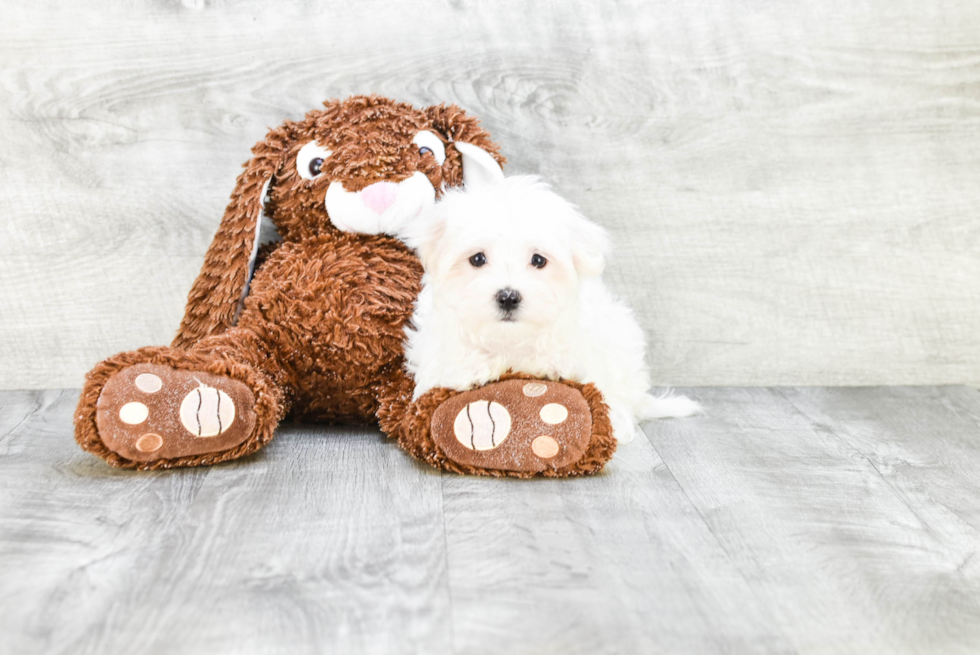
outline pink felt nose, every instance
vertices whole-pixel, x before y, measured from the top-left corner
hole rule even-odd
[[[363,203],[374,212],[381,214],[395,202],[397,195],[397,184],[389,182],[378,182],[363,189],[360,193]]]

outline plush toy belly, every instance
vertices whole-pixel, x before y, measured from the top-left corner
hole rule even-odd
[[[376,419],[379,387],[383,387],[387,376],[401,369],[405,323],[410,319],[423,272],[415,255],[399,241],[384,236],[329,234],[279,246],[257,271],[237,327],[259,336],[263,357],[278,360],[279,384],[291,392],[294,419],[319,422],[372,422]]]

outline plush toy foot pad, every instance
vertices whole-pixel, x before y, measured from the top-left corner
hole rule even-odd
[[[592,416],[586,400],[578,390],[562,383],[536,380],[509,379],[450,397],[435,410],[431,424],[432,438],[448,458],[462,465],[491,469],[532,473],[565,467],[581,459],[589,445],[592,429]]]
[[[137,364],[121,371],[108,380],[101,393],[97,405],[96,422],[101,439],[109,449],[128,459],[141,462],[220,452],[238,445],[247,439],[255,427],[254,397],[250,389],[240,381],[207,373],[176,369],[158,364]]]

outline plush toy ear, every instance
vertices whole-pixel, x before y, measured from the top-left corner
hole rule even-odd
[[[485,150],[469,143],[457,142],[454,147],[462,154],[463,182],[464,186],[471,187],[482,184],[491,184],[505,180],[501,165]]]
[[[506,159],[499,154],[499,147],[492,141],[488,132],[480,126],[478,119],[468,115],[456,105],[442,105],[428,107],[424,110],[434,129],[443,135],[448,144],[447,151],[447,161],[444,167],[444,184],[448,187],[459,186],[465,183],[464,176],[468,177],[471,171],[478,175],[481,171],[491,170],[490,175],[494,174],[489,166],[489,160],[495,161],[498,173],[501,166],[506,163]],[[477,160],[476,167],[466,164],[475,151],[481,151],[474,156]],[[470,155],[463,153],[469,149]]]
[[[438,245],[446,230],[447,225],[444,213],[440,207],[436,205],[427,209],[415,220],[411,222],[400,236],[409,247],[415,249],[426,272],[435,272],[438,256]]]
[[[291,124],[287,123],[270,131],[265,139],[252,147],[253,157],[244,166],[216,234],[206,254],[202,268],[190,291],[183,319],[172,346],[176,348],[188,348],[204,337],[222,332],[234,325],[246,294],[258,251],[259,239],[266,194],[270,184],[287,154],[292,140]]]

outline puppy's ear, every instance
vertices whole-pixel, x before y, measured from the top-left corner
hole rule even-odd
[[[294,138],[292,124],[288,122],[270,131],[264,140],[256,144],[252,150],[253,156],[244,166],[216,234],[205,255],[204,264],[190,291],[183,319],[172,346],[178,348],[188,348],[204,337],[222,332],[234,325],[247,291],[258,250],[259,232],[264,211],[265,197],[272,180],[282,165]]]
[[[447,187],[461,186],[465,183],[473,184],[487,176],[491,179],[502,175],[501,167],[507,160],[499,154],[499,147],[492,141],[488,132],[480,126],[478,119],[468,115],[456,105],[442,105],[427,107],[425,112],[433,127],[448,141],[446,161],[443,166],[443,178]]]
[[[575,209],[569,223],[573,264],[580,277],[586,278],[599,276],[604,271],[605,257],[611,250],[611,241],[605,229],[590,221]]]
[[[411,221],[400,236],[403,241],[410,247],[415,249],[426,272],[436,274],[437,263],[441,256],[441,250],[439,245],[445,235],[447,224],[443,213],[438,206],[427,208],[416,220]]]

